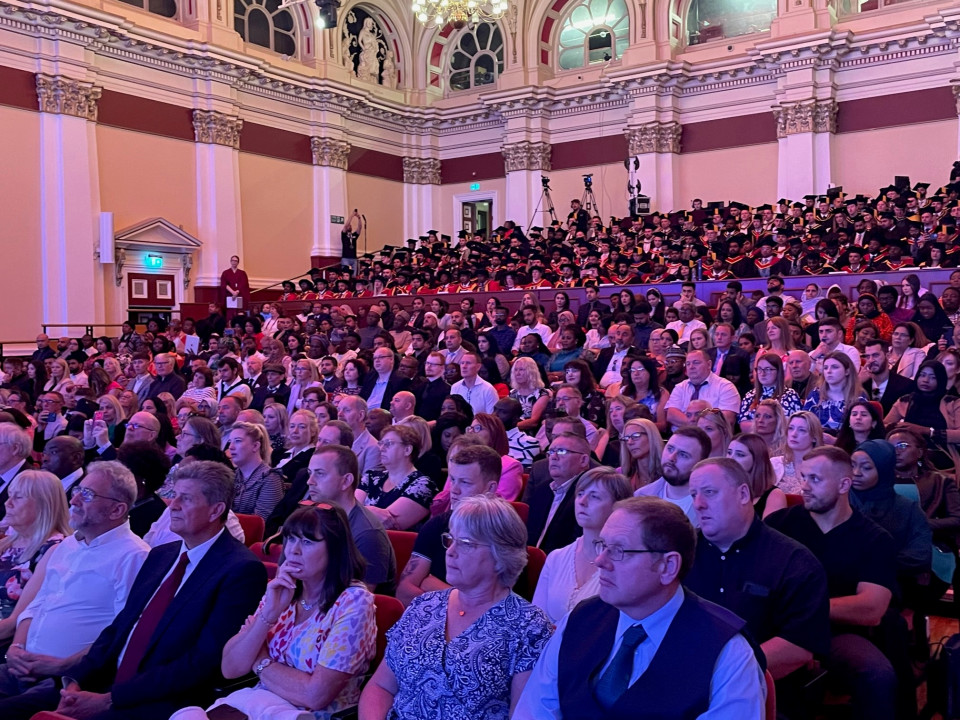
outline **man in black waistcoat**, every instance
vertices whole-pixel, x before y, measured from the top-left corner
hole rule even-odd
[[[600,596],[585,600],[561,621],[533,670],[513,716],[516,720],[571,719],[582,720],[643,720],[649,718],[763,718],[766,683],[754,650],[742,633],[745,623],[728,611],[681,589],[681,581],[694,560],[696,534],[680,507],[654,497],[634,497],[617,503],[597,541]]]

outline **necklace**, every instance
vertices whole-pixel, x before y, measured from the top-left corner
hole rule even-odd
[[[312,603],[307,603],[302,597],[299,601],[300,606],[306,611],[310,611],[318,605],[319,599],[316,600]]]

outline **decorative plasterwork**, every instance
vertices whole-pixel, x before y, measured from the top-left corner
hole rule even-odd
[[[533,170],[548,171],[552,170],[551,157],[551,147],[549,143],[543,142],[533,142],[524,141],[505,145],[501,148],[506,172],[526,170]]]
[[[831,133],[836,132],[836,125],[837,103],[832,100],[820,101],[785,103],[772,107],[777,126],[777,138],[781,139],[793,134],[808,133]]]
[[[329,138],[311,137],[312,160],[314,165],[332,167],[347,170],[351,146],[349,142]]]
[[[952,89],[955,100],[957,113],[960,117],[960,85],[953,85]]]
[[[193,124],[195,132],[195,141],[201,143],[222,145],[238,150],[240,146],[240,133],[244,122],[237,117],[214,111],[193,110]]]
[[[649,153],[680,153],[682,126],[677,122],[651,122],[636,127],[628,128],[625,132],[628,142],[628,154],[632,156]]]
[[[47,113],[68,115],[96,122],[97,118],[97,102],[101,96],[101,89],[90,83],[78,81],[64,76],[54,76],[38,73],[36,77],[36,85],[40,112]]]
[[[440,159],[403,157],[403,171],[404,183],[415,184],[428,184],[439,185],[441,181],[441,163]]]

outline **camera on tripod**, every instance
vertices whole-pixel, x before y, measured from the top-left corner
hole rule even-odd
[[[584,187],[588,189],[592,188],[593,183],[592,174],[588,174],[583,176]]]
[[[544,190],[550,190],[549,183],[550,185],[550,180],[549,178],[545,176],[541,176],[541,183]]]

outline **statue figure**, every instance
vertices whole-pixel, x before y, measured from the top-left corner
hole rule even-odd
[[[380,65],[378,55],[380,44],[377,35],[377,29],[372,18],[364,19],[362,28],[358,36],[358,42],[360,49],[360,57],[357,69],[357,77],[361,80],[374,83],[379,83]]]
[[[385,55],[382,68],[382,85],[387,88],[394,89],[397,87],[397,73],[395,60],[393,50],[388,50]]]

